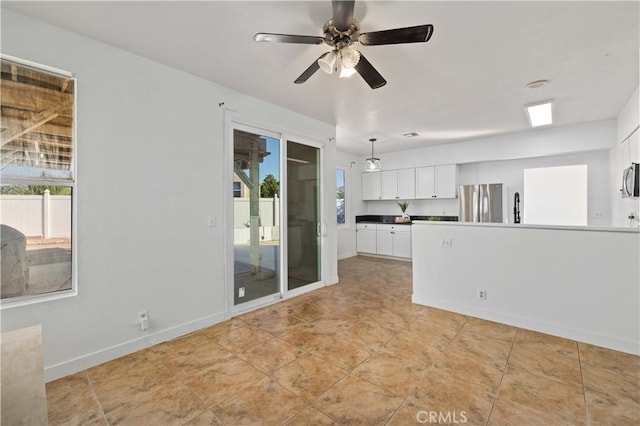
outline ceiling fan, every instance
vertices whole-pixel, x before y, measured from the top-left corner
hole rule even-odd
[[[386,45],[393,44],[427,42],[433,34],[433,25],[430,24],[364,33],[360,33],[359,23],[353,17],[355,0],[332,0],[333,17],[324,24],[323,30],[324,36],[312,36],[266,33],[259,33],[254,36],[254,40],[258,42],[268,42],[310,44],[320,44],[325,43],[333,47],[332,51],[324,53],[315,61],[295,80],[296,84],[305,83],[319,68],[328,73],[337,72],[339,64],[341,77],[346,77],[358,72],[372,89],[380,88],[386,84],[386,80],[360,52],[352,46],[355,42],[365,46]]]

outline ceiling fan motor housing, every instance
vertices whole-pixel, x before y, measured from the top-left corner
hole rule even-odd
[[[360,29],[359,23],[354,19],[352,19],[352,23],[346,31],[341,31],[337,29],[333,22],[333,19],[331,19],[325,23],[323,27],[323,32],[325,36],[324,41],[327,44],[334,47],[339,50],[350,45],[358,40]]]

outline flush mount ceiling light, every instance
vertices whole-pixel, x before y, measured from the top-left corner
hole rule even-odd
[[[538,102],[531,104],[525,105],[525,107],[530,124],[532,127],[536,127],[549,125],[553,123],[552,114],[552,110],[553,100],[547,100],[545,101]]]
[[[419,136],[419,134],[415,132],[411,132],[403,134],[404,137],[410,138]]]
[[[366,158],[366,171],[369,172],[381,171],[381,166],[380,159],[375,157],[374,154],[374,142],[377,140],[374,138],[368,139],[371,143],[371,151],[372,149],[371,158]]]

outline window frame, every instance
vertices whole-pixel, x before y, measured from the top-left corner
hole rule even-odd
[[[349,212],[350,211],[348,199],[349,187],[348,183],[349,181],[349,167],[342,165],[338,165],[336,168],[336,192],[338,188],[337,183],[337,175],[338,171],[342,171],[344,180],[344,204],[345,218],[344,223],[337,223],[337,205],[336,208],[336,222],[338,228],[346,228],[350,227]],[[336,195],[336,201],[337,199],[337,193]]]
[[[0,300],[0,310],[8,309],[78,296],[78,245],[77,218],[77,201],[78,197],[77,188],[78,177],[77,172],[77,109],[78,89],[77,78],[75,74],[67,71],[5,54],[0,54],[0,59],[8,61],[46,73],[52,74],[73,80],[73,120],[71,128],[72,133],[71,172],[71,179],[55,179],[19,177],[6,177],[0,173],[1,184],[14,185],[40,185],[66,187],[71,187],[71,289],[63,290],[53,292],[13,297]]]

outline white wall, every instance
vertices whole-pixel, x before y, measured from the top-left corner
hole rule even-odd
[[[359,156],[341,151],[337,151],[337,166],[346,171],[345,194],[347,205],[346,218],[347,216],[347,223],[338,227],[338,260],[357,255],[356,246],[356,233],[355,216],[366,214],[366,203],[361,200],[361,172],[364,166],[364,162]]]
[[[52,379],[141,348],[161,339],[176,336],[224,319],[226,310],[224,255],[225,228],[233,224],[224,222],[224,197],[232,192],[223,186],[223,113],[219,103],[257,121],[325,143],[325,189],[329,195],[335,193],[335,145],[327,141],[336,134],[334,127],[118,49],[2,9],[2,53],[73,72],[77,77],[77,149],[78,296],[2,310],[2,331],[42,324],[46,379]],[[337,238],[335,221],[328,221],[327,279],[337,281]],[[148,309],[150,317],[149,337],[144,339],[136,323],[137,311]],[[324,205],[325,213],[335,215],[335,201],[329,196]],[[207,216],[217,217],[217,227],[208,228]]]
[[[637,264],[640,253],[640,234],[637,230],[607,231],[560,229],[495,224],[481,225],[465,223],[449,224],[432,222],[424,224],[414,224],[412,230],[414,302],[627,352],[640,355],[640,271]],[[451,248],[440,249],[441,238],[451,239]],[[486,289],[486,300],[477,300],[477,289]]]

